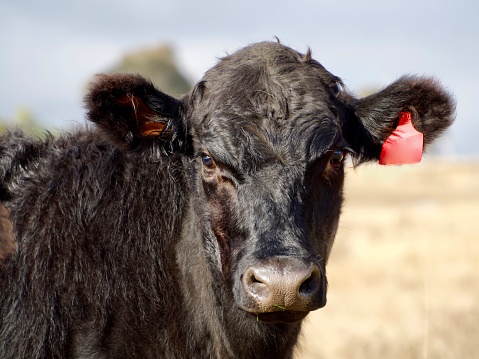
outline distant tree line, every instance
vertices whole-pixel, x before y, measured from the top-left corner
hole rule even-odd
[[[30,135],[37,136],[41,135],[45,133],[45,129],[39,123],[35,118],[29,108],[25,106],[22,106],[17,109],[13,116],[13,118],[8,120],[4,118],[0,118],[0,132],[2,132],[9,128],[13,128],[14,127],[19,128]]]
[[[177,97],[186,93],[192,88],[190,83],[177,67],[173,49],[170,45],[160,45],[160,46],[129,53],[125,55],[117,64],[107,71],[107,73],[136,73],[148,78],[160,89],[164,92]]]
[[[169,45],[159,45],[159,46],[128,53],[119,60],[117,64],[103,71],[107,73],[136,73],[148,78],[161,90],[173,96],[179,96],[188,92],[191,88],[191,84],[179,70],[176,64],[173,48]],[[42,135],[45,131],[35,118],[29,108],[26,106],[18,108],[11,119],[0,118],[0,133],[10,127],[18,127],[32,135]]]

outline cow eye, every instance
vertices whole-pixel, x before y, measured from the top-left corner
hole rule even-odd
[[[215,166],[214,159],[213,161],[212,157],[207,154],[202,154],[201,157],[202,162],[205,167],[209,169],[213,169]]]
[[[335,150],[332,154],[329,161],[332,166],[338,166],[344,161],[345,155],[346,154],[344,149],[337,149],[339,150]]]

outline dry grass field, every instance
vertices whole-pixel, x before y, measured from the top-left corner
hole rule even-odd
[[[346,200],[340,227],[328,266],[329,289],[327,306],[311,314],[303,328],[300,350],[296,354],[296,359],[420,359],[479,359],[479,162],[439,161],[430,159],[419,165],[398,167],[366,166],[348,170],[346,186]]]

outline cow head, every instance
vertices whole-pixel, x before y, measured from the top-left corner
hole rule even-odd
[[[221,298],[227,298],[252,319],[267,322],[297,322],[309,312],[325,305],[327,284],[325,268],[338,226],[343,196],[344,161],[349,155],[356,164],[378,160],[383,142],[395,130],[401,111],[410,111],[415,128],[424,134],[424,142],[427,146],[453,122],[454,102],[434,79],[408,76],[401,78],[381,91],[360,100],[346,91],[340,79],[329,72],[308,54],[303,55],[277,43],[260,43],[245,48],[223,59],[180,101],[159,92],[150,83],[138,76],[120,75],[100,77],[87,98],[91,120],[98,124],[118,146],[126,150],[159,149],[166,153],[183,153],[191,173],[193,215],[198,226],[189,230],[196,235],[211,273],[223,294]]]

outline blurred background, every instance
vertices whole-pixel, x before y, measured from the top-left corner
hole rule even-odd
[[[421,165],[389,168],[372,165],[349,170],[346,186],[346,201],[340,228],[328,267],[330,287],[328,306],[309,316],[296,358],[479,358],[479,279],[476,268],[479,261],[479,124],[477,117],[479,70],[479,2],[472,0],[404,0],[398,1],[366,0],[225,1],[161,0],[85,0],[74,2],[55,0],[0,0],[0,126],[19,125],[38,135],[46,128],[54,132],[84,123],[83,95],[94,74],[102,72],[137,72],[149,77],[164,91],[177,96],[186,92],[218,58],[252,42],[278,39],[302,53],[310,46],[314,57],[333,73],[342,78],[349,90],[361,96],[384,86],[405,74],[436,76],[457,98],[457,120],[453,127],[431,150]]]

